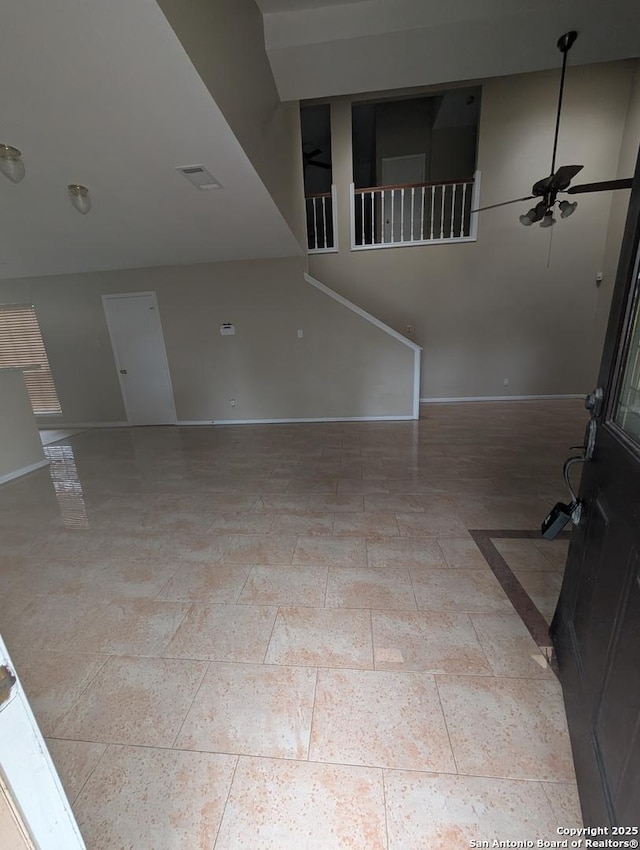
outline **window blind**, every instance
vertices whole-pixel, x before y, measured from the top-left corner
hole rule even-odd
[[[61,413],[61,408],[53,380],[40,329],[33,305],[13,305],[0,305],[0,367],[18,367],[22,369],[34,413],[39,414]]]

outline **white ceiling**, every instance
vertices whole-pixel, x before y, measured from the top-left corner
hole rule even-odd
[[[3,80],[1,140],[22,150],[28,174],[21,184],[13,184],[0,175],[0,278],[296,254],[299,246],[154,0],[22,0],[2,3],[2,25],[0,29],[0,76]],[[203,163],[225,188],[201,192],[174,170],[176,166]],[[87,184],[92,194],[93,210],[83,217],[70,206],[65,192],[68,183]]]
[[[282,100],[306,99],[419,86],[427,86],[559,67],[560,55],[555,44],[560,35],[571,28],[579,31],[579,38],[570,55],[573,65],[637,57],[640,53],[640,17],[637,0],[453,0],[361,0],[357,2],[331,2],[323,0],[256,0],[264,13],[266,47]]]

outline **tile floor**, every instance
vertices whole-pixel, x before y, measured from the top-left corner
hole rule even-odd
[[[89,850],[343,850],[459,850],[474,840],[553,840],[556,828],[581,823],[560,686],[469,533],[470,529],[536,530],[552,503],[565,497],[560,467],[569,447],[581,441],[586,416],[580,401],[427,406],[419,423],[358,423],[205,428],[141,428],[85,431],[46,448],[51,466],[0,488],[0,627],[66,788]],[[566,543],[495,538],[495,545],[546,617],[559,587]]]

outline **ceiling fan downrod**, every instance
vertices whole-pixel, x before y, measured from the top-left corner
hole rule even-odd
[[[558,39],[557,46],[563,56],[558,102],[555,132],[551,168],[551,175],[555,174],[555,166],[560,123],[562,106],[564,85],[566,68],[568,52],[576,41],[578,33],[574,29],[564,34]]]

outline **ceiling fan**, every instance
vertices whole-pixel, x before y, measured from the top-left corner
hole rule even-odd
[[[323,151],[319,148],[316,148],[309,152],[303,151],[303,166],[305,170],[309,166],[313,166],[325,169],[331,169],[331,164],[329,163],[319,161],[315,158]]]
[[[573,214],[577,206],[577,201],[572,203],[565,199],[557,201],[557,193],[576,194],[631,188],[632,178],[618,179],[570,186],[572,179],[583,169],[584,165],[562,165],[556,170],[556,155],[562,107],[564,84],[568,52],[575,43],[578,33],[570,30],[559,38],[557,45],[563,57],[550,175],[533,183],[531,195],[480,208],[470,211],[476,212],[534,199],[539,198],[539,202],[525,214],[519,216],[520,223],[527,227],[539,221],[542,228],[552,227],[556,222],[554,215],[554,208],[557,202],[561,218],[566,218]]]

